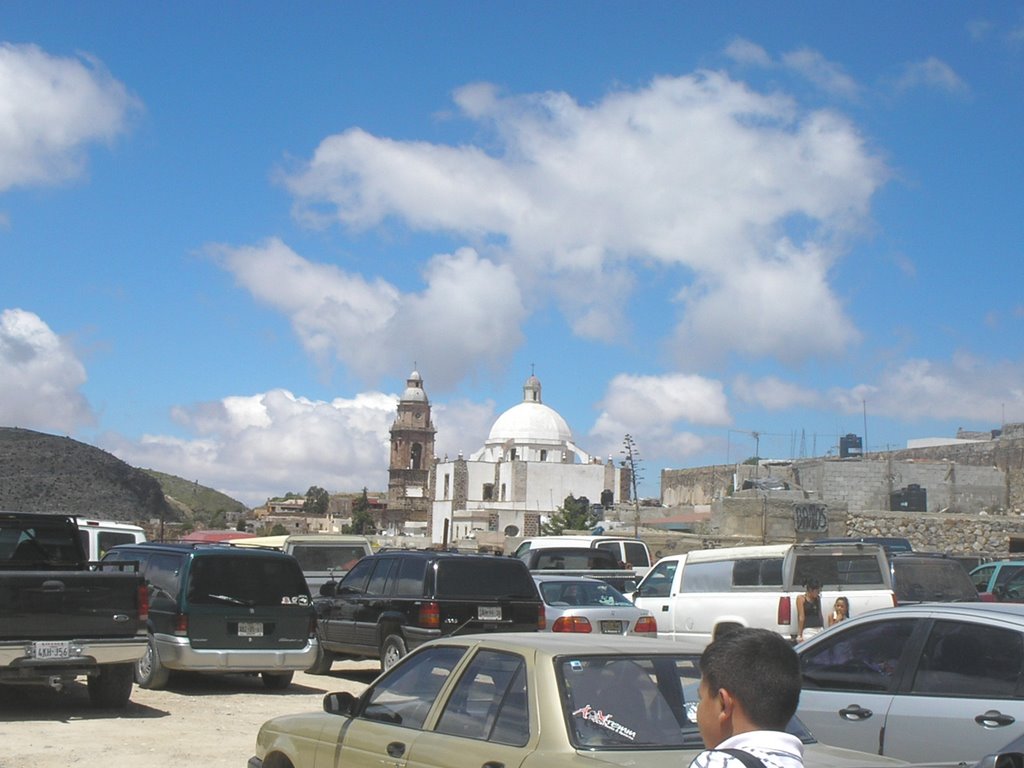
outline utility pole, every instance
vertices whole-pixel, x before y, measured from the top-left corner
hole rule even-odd
[[[640,520],[640,510],[639,499],[637,491],[638,476],[640,473],[639,463],[640,459],[635,442],[631,435],[627,433],[624,438],[623,450],[621,452],[625,457],[622,461],[622,466],[629,469],[631,477],[631,484],[634,507],[634,538],[638,537],[639,524]]]

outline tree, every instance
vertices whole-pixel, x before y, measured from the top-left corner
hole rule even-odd
[[[567,530],[590,530],[599,520],[599,516],[593,512],[589,499],[584,496],[577,498],[570,494],[549,521],[541,526],[541,535],[558,535]]]
[[[376,533],[376,525],[371,512],[371,505],[368,498],[367,487],[363,488],[361,496],[353,502],[352,509],[352,516],[350,529],[352,533],[365,535]]]
[[[306,493],[302,509],[304,514],[316,516],[323,516],[327,514],[330,500],[330,496],[326,490],[318,486],[311,486]]]
[[[272,528],[269,535],[274,536],[287,535],[288,531],[284,525],[280,523],[276,523]]]

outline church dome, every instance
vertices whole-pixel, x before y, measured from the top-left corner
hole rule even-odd
[[[572,441],[572,435],[567,423],[555,410],[541,403],[524,401],[504,412],[493,424],[487,441],[488,445],[503,444],[509,442],[525,444],[547,443],[552,444],[564,444]]]
[[[422,378],[418,371],[414,370],[409,376],[406,383],[407,385],[400,399],[405,402],[427,402],[427,397],[423,385]]]

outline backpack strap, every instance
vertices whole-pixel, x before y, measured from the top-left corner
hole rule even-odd
[[[747,768],[766,768],[765,763],[759,758],[741,749],[733,748],[725,748],[713,750],[726,753],[737,759]]]

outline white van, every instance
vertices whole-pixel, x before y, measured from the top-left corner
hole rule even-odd
[[[651,568],[651,555],[646,543],[639,539],[606,535],[557,535],[524,539],[516,548],[513,556],[521,558],[523,554],[532,549],[559,547],[591,547],[611,551],[619,562],[630,568],[639,576],[645,575]]]
[[[358,560],[372,553],[371,543],[366,537],[357,535],[313,533],[231,539],[227,543],[247,547],[268,547],[278,549],[292,555],[298,560],[312,594],[316,597],[324,584],[331,581],[339,581]]]
[[[142,542],[147,540],[144,529],[138,525],[121,522],[100,520],[76,516],[80,535],[88,560],[93,561],[100,560],[105,552],[116,545]]]
[[[796,600],[808,579],[816,579],[822,586],[821,603],[824,616],[839,595],[848,598],[851,615],[896,605],[888,563],[883,547],[872,544],[782,544],[697,550],[660,559],[632,594],[633,603],[655,615],[659,637],[679,641],[687,652],[700,653],[711,641],[723,633],[737,627],[757,627],[771,629],[794,641],[797,634]]]

